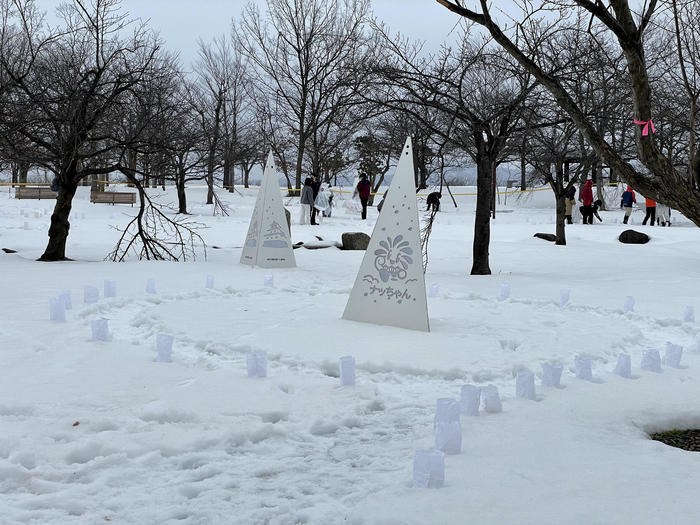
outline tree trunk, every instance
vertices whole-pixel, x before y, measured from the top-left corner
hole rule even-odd
[[[527,173],[526,168],[526,141],[523,139],[520,162],[521,166],[520,165],[521,184],[520,182],[521,191],[526,191],[526,178],[527,180],[526,173]]]
[[[566,205],[564,192],[563,191],[555,193],[556,203],[556,238],[555,245],[566,245],[565,226],[565,217]]]
[[[232,187],[231,179],[231,163],[227,154],[224,158],[223,171],[223,186],[226,190]]]
[[[596,182],[596,199],[602,202],[600,209],[604,211],[607,209],[606,205],[604,189],[605,185],[602,175],[602,163],[599,161],[595,161],[593,169],[594,173],[593,177]]]
[[[294,188],[298,190],[301,189],[302,167],[303,157],[304,151],[301,142],[301,138],[298,149],[296,165],[295,172],[295,183]],[[299,192],[296,193],[299,194]]]
[[[213,204],[213,192],[214,176],[213,178],[214,170],[214,158],[215,152],[211,150],[209,152],[207,166],[207,174],[206,179],[208,184],[207,199],[206,204]]]
[[[475,219],[473,247],[473,264],[470,275],[490,275],[489,258],[490,228],[492,196],[492,181],[494,161],[490,159],[485,149],[487,145],[480,142],[477,146],[477,199]]]
[[[25,163],[23,162],[19,164],[19,182],[25,185],[28,181],[28,172],[29,166]]]
[[[564,184],[565,176],[568,180],[567,174],[563,165],[559,163],[555,163],[555,183],[553,186],[556,202],[556,236],[555,245],[566,245],[565,226],[566,200],[564,188]]]
[[[245,188],[249,188],[249,178],[250,172],[252,168],[252,164],[248,165],[249,164],[245,164],[242,166],[243,172],[243,180],[244,186]]]
[[[178,176],[176,179],[176,185],[178,200],[178,213],[187,214],[187,207],[185,185],[185,181],[184,176]]]
[[[69,180],[69,183],[62,183],[59,187],[56,203],[51,219],[51,223],[49,229],[49,241],[44,253],[38,260],[41,261],[59,261],[68,260],[65,255],[65,248],[70,226],[69,217],[72,206],[72,200],[77,189],[77,183],[73,182],[74,176],[67,176],[62,180]]]

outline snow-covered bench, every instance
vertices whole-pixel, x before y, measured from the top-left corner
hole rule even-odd
[[[95,203],[109,203],[113,205],[116,204],[129,204],[133,205],[136,201],[136,192],[107,192],[91,191],[90,196],[90,202]]]
[[[56,199],[58,193],[54,191],[47,187],[40,187],[20,186],[15,189],[15,198],[20,199]]]

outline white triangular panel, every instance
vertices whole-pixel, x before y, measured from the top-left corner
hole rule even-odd
[[[408,137],[402,152],[393,178],[357,276],[343,315],[344,319],[425,331],[429,331],[429,326],[420,237],[420,226],[414,178],[412,143]]]
[[[249,264],[267,268],[296,267],[290,235],[288,228],[274,160],[270,150],[265,167],[263,176],[240,259],[241,264]]]

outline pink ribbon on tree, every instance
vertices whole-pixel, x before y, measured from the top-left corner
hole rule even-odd
[[[642,136],[648,136],[649,134],[649,128],[651,128],[651,132],[655,134],[655,128],[653,123],[651,119],[647,121],[640,121],[636,119],[634,119],[634,123],[637,125],[643,125],[642,132]]]

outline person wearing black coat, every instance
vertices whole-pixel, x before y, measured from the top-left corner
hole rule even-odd
[[[576,187],[572,184],[566,191],[565,196],[565,201],[566,207],[565,214],[565,218],[568,224],[573,224],[572,217],[573,207],[575,204]]]
[[[316,202],[316,197],[318,197],[318,192],[321,191],[321,178],[315,175],[311,175],[310,180],[311,178],[311,188],[314,193],[314,202]],[[316,224],[316,215],[319,211],[311,203],[311,224]]]
[[[426,203],[427,207],[426,211],[431,211],[431,207],[434,212],[439,212],[440,202],[441,196],[442,196],[440,192],[433,192],[428,194]]]

